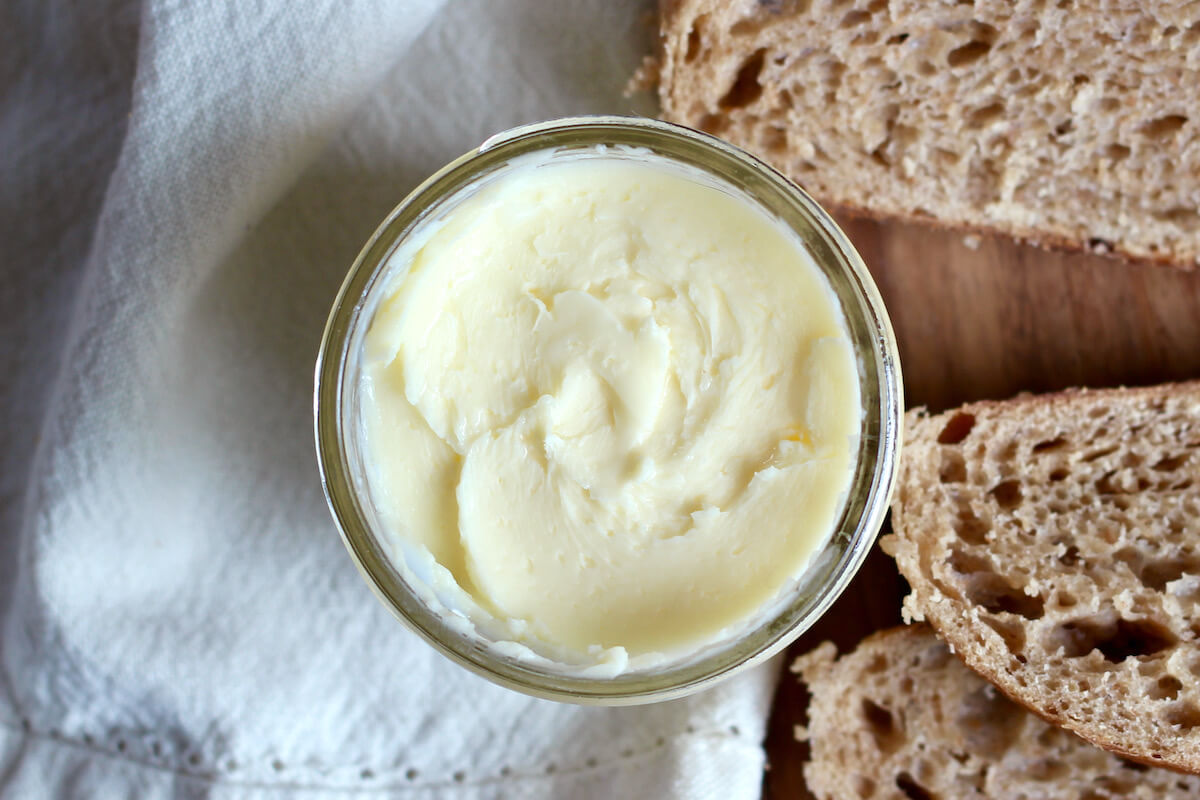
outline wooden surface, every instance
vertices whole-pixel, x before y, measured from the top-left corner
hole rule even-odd
[[[1003,398],[1024,391],[1042,392],[1074,386],[1144,385],[1168,380],[1200,377],[1200,271],[1186,272],[1095,256],[1049,252],[1001,238],[977,237],[972,248],[963,234],[910,225],[843,219],[842,223],[874,275],[891,315],[899,343],[908,406],[925,405],[936,411],[974,399]],[[906,588],[889,558],[876,549],[830,613],[792,647],[790,656],[804,652],[828,638],[844,652],[870,631],[900,623],[899,604]],[[807,753],[793,738],[793,726],[804,723],[805,693],[789,673],[780,683],[766,741],[769,768],[764,778],[764,797],[775,799],[808,797],[800,770]]]

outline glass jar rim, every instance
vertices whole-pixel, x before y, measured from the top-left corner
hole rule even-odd
[[[479,146],[441,168],[408,194],[383,220],[354,261],[335,300],[322,339],[315,370],[314,426],[321,481],[330,509],[350,556],[377,597],[408,627],[453,661],[503,686],[538,697],[576,703],[626,705],[667,700],[698,691],[777,654],[826,612],[861,566],[881,526],[896,479],[902,433],[903,396],[899,359],[894,335],[883,301],[860,256],[837,224],[807,193],[763,161],[717,138],[676,124],[640,117],[590,116],[559,119],[517,127],[490,137]],[[598,145],[644,147],[655,154],[686,163],[738,187],[800,235],[827,281],[840,280],[835,289],[855,345],[864,413],[854,480],[826,549],[841,548],[812,593],[792,600],[777,616],[703,658],[655,670],[601,678],[564,674],[497,654],[482,641],[452,630],[403,578],[370,528],[363,491],[354,484],[345,444],[347,361],[367,298],[399,244],[416,231],[438,205],[491,170],[499,170],[518,155],[564,147],[594,147]]]

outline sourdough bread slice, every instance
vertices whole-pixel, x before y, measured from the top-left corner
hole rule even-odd
[[[1138,258],[1195,267],[1200,256],[1200,2],[1168,0],[976,0],[969,2],[894,0],[664,0],[660,14],[659,91],[663,117],[717,134],[766,158],[824,202],[860,209],[874,215],[923,218],[945,225],[997,231],[1052,245],[1117,251]]]
[[[936,416],[909,412],[899,483],[892,509],[893,534],[880,540],[912,587],[904,602],[905,617],[928,620],[971,667],[1040,715],[1101,746],[1144,762],[1196,773],[1200,767],[1200,382],[1144,388],[1069,392],[971,404]]]
[[[1200,795],[1200,778],[1142,766],[1094,747],[1070,733],[1049,725],[1007,699],[990,684],[963,666],[926,625],[915,625],[888,630],[864,640],[855,651],[835,661],[835,647],[828,642],[795,663],[811,693],[807,728],[800,731],[810,744],[811,758],[804,771],[809,788],[820,800],[967,800],[971,798],[1070,800],[1116,800],[1120,798],[1194,798]]]

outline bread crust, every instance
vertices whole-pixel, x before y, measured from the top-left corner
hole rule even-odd
[[[818,197],[818,201],[829,211],[850,217],[882,222],[897,222],[965,235],[1002,236],[1050,252],[1100,256],[1115,262],[1138,266],[1165,267],[1188,273],[1198,268],[1196,263],[1132,253],[1122,248],[1118,243],[1082,241],[1044,231],[1006,229],[923,216],[913,216],[881,210],[875,210],[856,205]],[[784,173],[789,180],[804,188],[792,178]]]

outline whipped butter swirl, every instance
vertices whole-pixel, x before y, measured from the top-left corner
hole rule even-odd
[[[403,542],[403,552],[428,552],[441,575],[468,597],[456,611],[469,618],[486,617],[492,635],[558,660],[585,665],[692,651],[744,623],[789,586],[830,536],[851,480],[861,419],[857,363],[835,295],[797,236],[746,199],[664,161],[597,155],[517,165],[441,215],[428,232],[392,256],[400,262],[384,286],[364,338],[360,388],[367,484],[388,536]]]

